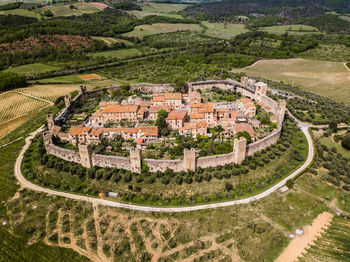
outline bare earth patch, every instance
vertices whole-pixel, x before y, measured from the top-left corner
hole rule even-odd
[[[331,223],[333,216],[332,214],[327,212],[323,212],[316,217],[311,225],[304,228],[304,234],[300,236],[296,235],[296,236],[289,244],[283,252],[277,259],[276,262],[291,262],[296,261],[298,257],[302,255],[305,250],[314,242],[329,225]]]
[[[82,75],[78,76],[80,79],[85,80],[100,80],[103,78],[99,75],[95,74],[84,74],[86,75]]]
[[[102,3],[96,2],[93,2],[89,3],[89,4],[98,8],[102,10],[108,7],[108,5]]]

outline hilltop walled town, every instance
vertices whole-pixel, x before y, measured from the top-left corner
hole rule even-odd
[[[79,147],[79,152],[84,151],[91,155],[90,145],[97,145],[118,136],[135,143],[136,149],[130,148],[130,160],[135,151],[139,152],[138,162],[141,158],[141,151],[149,143],[155,143],[166,140],[166,136],[162,132],[157,124],[160,112],[165,115],[166,128],[170,131],[175,131],[175,134],[193,138],[211,136],[210,129],[220,127],[222,130],[220,134],[222,139],[234,139],[233,158],[223,162],[217,161],[216,165],[234,162],[239,163],[243,161],[245,157],[274,143],[278,140],[281,130],[286,105],[284,101],[276,102],[266,95],[268,88],[266,84],[242,77],[240,84],[232,80],[193,82],[188,84],[188,93],[174,92],[174,88],[170,85],[152,85],[142,84],[129,86],[131,90],[143,91],[141,96],[133,95],[121,101],[100,101],[96,110],[90,114],[78,114],[73,116],[78,117],[82,116],[83,121],[78,125],[71,125],[64,132],[64,121],[68,113],[72,114],[72,106],[73,100],[68,96],[64,98],[66,107],[55,119],[52,114],[48,116],[49,136],[58,138],[62,143],[69,143]],[[207,102],[203,103],[202,93],[215,88],[239,94],[239,98],[232,101]],[[273,127],[273,132],[260,134],[263,124],[256,117],[257,107],[268,113],[270,124],[269,128]],[[95,93],[99,90],[87,91],[85,87],[81,87],[78,97],[85,99],[89,96],[89,92]],[[190,154],[193,159],[190,165],[194,162],[199,163],[196,159],[196,152]],[[90,163],[84,164],[88,167],[94,166],[88,155]],[[173,169],[187,170],[189,168],[182,166]],[[115,165],[103,163],[103,165],[119,167]],[[76,162],[80,162],[84,157],[80,154],[80,159]],[[125,127],[125,123],[129,124],[133,127]],[[119,88],[113,86],[110,90]],[[247,135],[250,140],[247,144]],[[246,133],[246,137],[240,136]],[[161,166],[160,162],[155,164]],[[159,170],[157,167],[152,170]],[[189,154],[184,153],[184,157]]]

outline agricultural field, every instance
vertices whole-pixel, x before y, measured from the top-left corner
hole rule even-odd
[[[243,24],[234,24],[226,23],[228,24],[222,23],[210,23],[206,21],[200,23],[202,23],[202,24],[206,29],[204,34],[208,36],[224,39],[229,39],[243,33],[248,32],[248,31]]]
[[[60,96],[62,96],[66,95],[75,90],[78,90],[79,86],[80,85],[34,85],[26,88],[22,88],[19,90],[21,93],[35,97],[41,98],[53,102]]]
[[[27,76],[54,71],[58,69],[59,69],[59,67],[40,63],[36,63],[32,64],[29,64],[15,67],[4,70],[4,72],[11,72]]]
[[[1,106],[0,111],[0,137],[4,136],[10,131],[18,126],[24,122],[27,118],[26,116],[43,108],[49,105],[49,103],[28,97],[24,95],[12,91],[0,94],[0,102]]]
[[[114,38],[110,37],[104,37],[92,36],[94,37],[90,37],[95,40],[99,40],[104,42],[108,45],[110,46],[115,43],[123,43],[127,46],[132,46],[135,44],[131,42],[123,39]]]
[[[77,76],[79,75],[68,75],[66,76],[60,76],[48,78],[35,80],[34,83],[35,84],[81,84],[86,82]]]
[[[42,13],[47,10],[51,10],[55,17],[56,16],[69,16],[73,15],[78,16],[87,13],[92,13],[99,12],[101,9],[91,4],[87,3],[80,3],[72,4],[75,8],[70,8],[71,4],[69,4],[65,5],[60,3],[53,5],[45,6],[41,8],[36,9],[35,8],[33,12],[40,13],[38,14]]]
[[[129,11],[127,11],[127,13],[132,14],[139,18],[141,18],[145,16],[154,15],[169,17],[171,17],[180,19],[184,18],[180,15],[176,14],[176,12],[181,11],[191,5],[185,4],[181,4],[155,3],[149,2],[144,4],[140,4],[142,8],[142,11],[135,10]]]
[[[350,228],[350,220],[340,217],[334,217],[333,220],[328,228],[314,243],[311,247],[309,247],[302,257],[299,258],[298,262],[310,262],[314,261],[335,262],[340,261],[338,262],[348,261],[350,257],[350,248],[349,244]]]
[[[187,30],[198,31],[202,30],[200,26],[197,24],[177,24],[159,23],[155,23],[157,24],[147,25],[140,25],[135,27],[133,31],[124,34],[125,36],[142,38],[146,36],[164,33],[166,33],[178,31],[183,31]]]
[[[348,88],[350,84],[350,73],[347,67],[345,67],[344,63],[337,62],[315,61],[300,59],[286,59],[282,60],[274,59],[272,60],[262,60],[257,62],[251,66],[235,71],[236,72],[243,72],[252,77],[259,77],[276,81],[282,81],[286,83],[314,93],[323,96],[330,98],[338,102],[343,102],[350,105],[350,89]]]
[[[318,33],[318,30],[314,27],[309,26],[305,25],[281,25],[279,26],[263,27],[259,30],[266,31],[269,33],[278,34],[285,34],[287,31],[288,33],[289,34],[299,34],[297,35],[303,34]]]
[[[111,51],[107,51],[92,53],[88,54],[94,57],[103,56],[101,57],[111,58],[115,58],[122,59],[129,58],[137,56],[141,54],[139,50],[135,48],[131,48],[129,49],[115,50]]]

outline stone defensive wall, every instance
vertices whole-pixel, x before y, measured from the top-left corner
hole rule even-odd
[[[128,170],[132,170],[131,169],[130,159],[126,157],[111,156],[98,154],[92,154],[91,157],[92,161],[92,165],[95,166],[103,167],[116,168]]]
[[[174,86],[171,84],[155,84],[141,83],[139,84],[131,84],[130,86],[130,90],[133,91],[137,90],[148,93],[156,93],[173,92],[174,90]]]
[[[167,168],[171,169],[175,172],[178,172],[185,171],[183,160],[179,159],[175,160],[167,160],[147,159],[143,159],[144,163],[149,167],[150,171],[151,172],[155,172],[159,171],[164,172]]]
[[[234,152],[230,152],[232,153],[217,155],[216,156],[202,157],[197,159],[197,167],[205,168],[218,166],[222,165],[221,166],[229,164],[232,164],[234,161]]]
[[[78,151],[71,150],[62,148],[53,144],[52,140],[52,136],[47,132],[45,132],[43,136],[44,138],[44,143],[47,153],[55,156],[64,160],[77,163],[81,163],[81,161],[80,156]]]
[[[270,146],[278,141],[281,135],[282,128],[282,124],[281,121],[278,125],[278,129],[272,132],[267,136],[253,143],[247,145],[246,150],[246,157],[253,155],[256,152],[266,148]]]
[[[204,168],[235,163],[239,164],[247,157],[252,155],[256,152],[266,148],[277,142],[281,134],[286,105],[285,100],[278,103],[271,98],[267,97],[265,93],[260,93],[248,86],[230,79],[224,80],[213,80],[188,83],[188,87],[194,90],[203,90],[210,89],[215,86],[227,90],[233,90],[234,88],[243,95],[264,103],[270,107],[272,112],[278,117],[278,122],[277,129],[267,136],[251,144],[246,145],[246,139],[242,137],[234,140],[233,150],[231,153],[206,157],[197,157],[194,149],[184,150],[184,158],[172,160],[142,159],[141,149],[130,149],[130,157],[122,157],[97,154],[93,154],[89,145],[79,145],[79,151],[61,148],[53,144],[51,135],[48,131],[44,133],[44,142],[47,153],[68,161],[79,163],[88,168],[95,166],[115,168],[129,170],[136,173],[141,173],[142,160],[148,167],[151,172],[164,171],[168,168],[178,172],[191,170],[195,170],[199,167]],[[70,97],[65,97],[66,108],[56,117],[55,122],[61,123],[73,109],[73,103],[78,100],[84,100],[93,95],[105,92],[104,88],[90,91],[86,91],[85,87],[81,87],[78,95],[71,100]],[[153,92],[158,88],[167,92],[174,86],[170,85],[162,85],[140,84],[138,85],[133,85],[135,89],[142,90],[144,88]],[[119,85],[106,88],[108,92],[119,89]]]

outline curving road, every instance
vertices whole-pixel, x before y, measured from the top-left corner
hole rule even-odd
[[[82,201],[87,201],[96,204],[115,207],[147,212],[185,212],[209,209],[249,203],[264,198],[285,185],[286,181],[295,177],[305,170],[313,160],[314,154],[314,147],[313,140],[308,130],[308,125],[297,120],[299,126],[307,139],[309,151],[307,159],[302,166],[278,183],[265,191],[255,196],[242,199],[218,203],[181,207],[158,207],[144,206],[132,204],[126,204],[103,199],[93,198],[75,194],[57,191],[36,185],[26,180],[21,171],[21,163],[24,155],[35,135],[43,131],[44,125],[29,135],[25,140],[26,142],[16,161],[15,168],[15,175],[19,182],[25,187],[33,190],[50,194]]]

